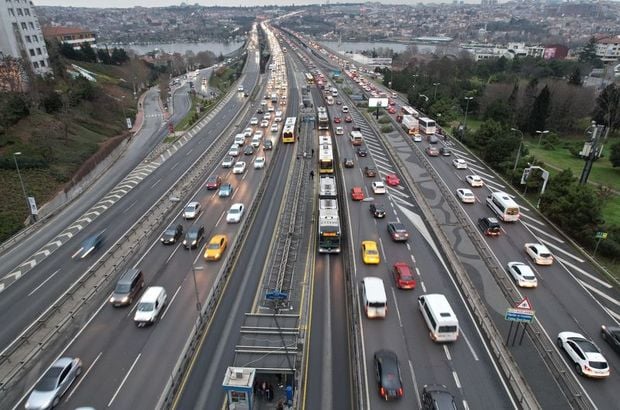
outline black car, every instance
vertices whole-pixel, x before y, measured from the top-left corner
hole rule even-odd
[[[422,410],[456,410],[457,408],[453,395],[447,390],[446,386],[435,384],[433,385],[425,385],[422,392],[421,396]]]
[[[409,235],[405,227],[402,223],[396,222],[390,222],[387,226],[388,233],[389,233],[393,241],[403,241],[403,242],[408,240]]]
[[[263,114],[264,112],[265,111],[261,108],[263,107],[259,107],[257,110],[257,114]]]
[[[375,168],[366,166],[364,168],[364,172],[367,177],[375,177],[377,174],[377,172]]]
[[[103,231],[95,234],[85,239],[81,246],[78,250],[72,257],[74,259],[81,259],[85,258],[90,254],[99,248],[103,242],[104,236],[103,235]]]
[[[616,326],[601,326],[601,335],[604,340],[617,352],[615,353],[620,353],[620,327]]]
[[[183,233],[183,226],[180,224],[168,227],[164,232],[161,238],[161,242],[164,244],[175,244],[179,240]]]
[[[251,145],[246,145],[244,149],[244,155],[253,155],[254,153],[254,147]]]
[[[449,148],[445,147],[441,147],[439,151],[442,156],[451,156],[452,152]]]
[[[488,236],[496,236],[500,235],[501,231],[501,227],[498,220],[493,217],[478,218],[478,225],[484,234]]]
[[[376,204],[372,203],[369,207],[370,212],[372,213],[375,218],[384,218],[386,213],[385,214],[385,209],[384,205],[380,204]]]
[[[345,168],[352,168],[354,167],[354,163],[353,159],[349,158],[344,158],[343,163]]]
[[[198,248],[204,236],[204,226],[193,226],[186,232],[183,244],[186,249]]]
[[[393,351],[387,350],[378,350],[374,355],[375,370],[379,393],[382,398],[386,400],[402,398],[404,391],[402,383],[397,355]]]
[[[272,150],[273,148],[273,143],[271,139],[266,139],[263,143],[263,150]]]
[[[359,157],[366,157],[368,153],[366,149],[367,148],[359,147],[356,152]]]

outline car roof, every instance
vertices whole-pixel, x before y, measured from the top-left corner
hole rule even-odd
[[[377,245],[375,241],[372,241],[368,240],[366,241],[362,241],[362,245],[366,247],[367,248],[372,248],[377,249]]]
[[[194,207],[200,204],[198,203],[200,202],[194,201],[193,201],[189,203],[188,202],[187,207]]]
[[[70,364],[73,360],[73,358],[69,357],[61,357],[53,363],[51,367],[61,367],[63,368]]]
[[[217,234],[213,236],[210,241],[212,243],[216,242],[220,242],[222,238],[223,239],[227,239],[227,236],[223,234]]]

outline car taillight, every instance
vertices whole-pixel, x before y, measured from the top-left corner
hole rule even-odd
[[[380,394],[383,398],[384,397],[386,396],[386,392],[384,388],[382,386],[380,389]]]
[[[397,395],[400,397],[402,397],[404,392],[403,389],[404,388],[399,388],[397,391]]]

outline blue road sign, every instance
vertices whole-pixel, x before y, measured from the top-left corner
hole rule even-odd
[[[530,310],[518,309],[510,308],[506,310],[505,316],[505,320],[510,321],[520,322],[527,323],[532,323],[534,316],[534,311]]]

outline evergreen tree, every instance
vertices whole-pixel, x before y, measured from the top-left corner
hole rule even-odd
[[[579,86],[583,85],[582,84],[581,72],[579,67],[575,67],[574,71],[570,74],[568,81],[568,84]]]
[[[578,61],[591,64],[596,64],[599,59],[596,55],[596,39],[593,37],[591,37],[586,45],[584,46],[579,54]]]
[[[95,63],[97,62],[97,56],[95,52],[89,43],[85,42],[81,44],[80,54],[82,55],[82,61],[85,61]]]
[[[592,114],[593,120],[610,128],[610,131],[614,131],[620,127],[620,89],[613,84],[609,84],[599,95],[596,100],[596,105]]]
[[[534,101],[529,116],[529,118],[524,129],[529,132],[533,133],[538,130],[545,130],[546,122],[550,112],[550,92],[547,85],[545,86],[538,95]]]
[[[609,159],[613,167],[620,167],[620,142],[618,142],[612,145],[611,144],[610,150]]]

